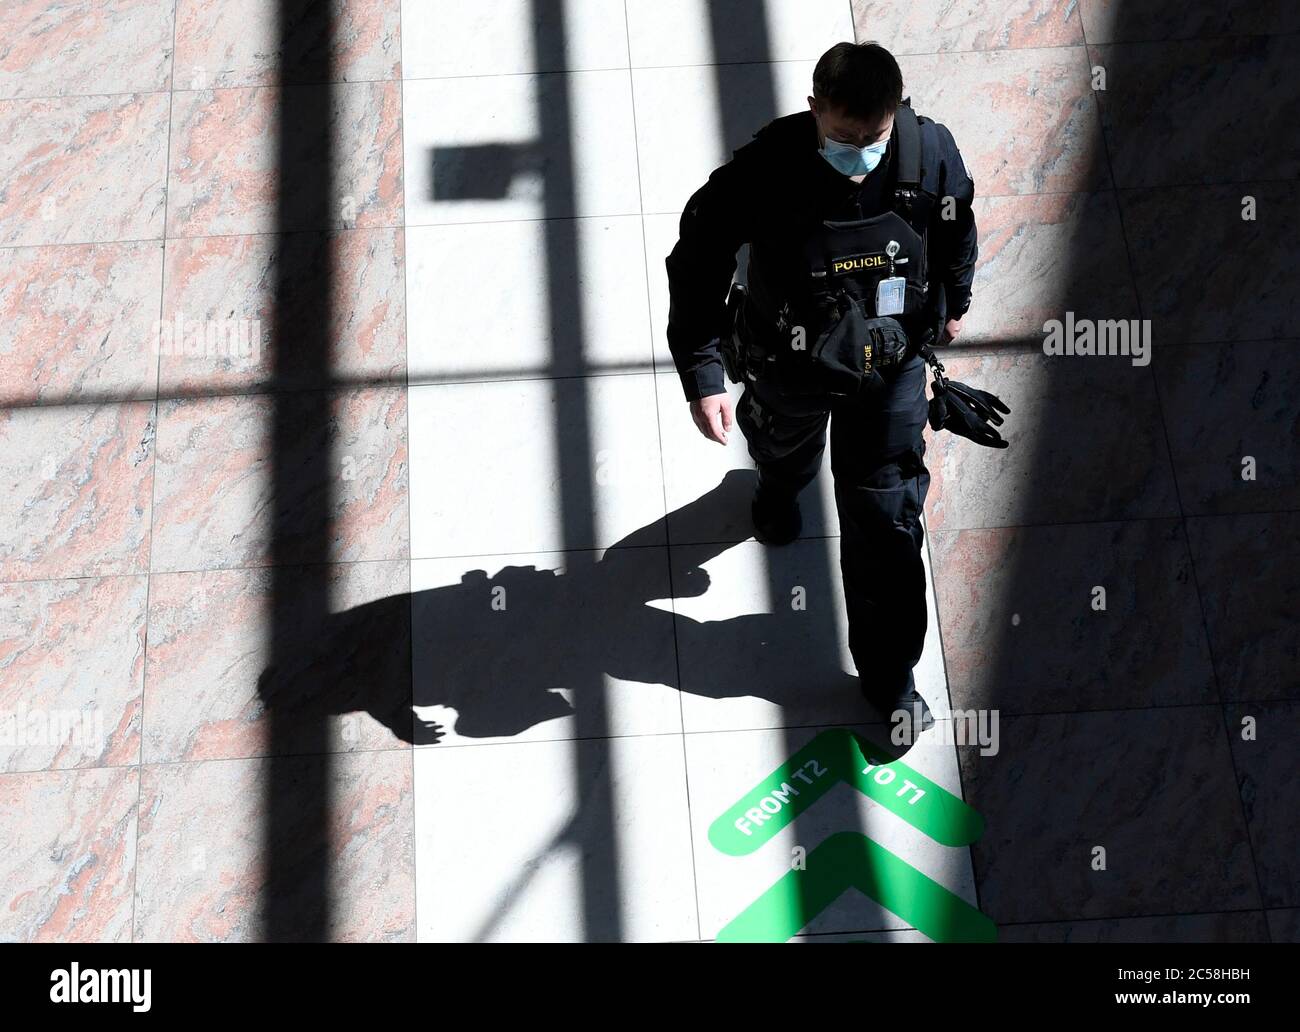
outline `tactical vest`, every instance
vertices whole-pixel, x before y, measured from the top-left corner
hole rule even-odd
[[[868,218],[843,221],[823,220],[802,243],[795,283],[784,284],[783,298],[733,297],[734,334],[732,344],[735,379],[769,379],[780,393],[851,395],[860,390],[864,381],[879,379],[879,370],[902,361],[912,350],[933,317],[930,306],[926,248],[929,219],[935,197],[922,189],[920,127],[907,99],[895,112],[896,176],[889,210]],[[891,280],[882,297],[881,282]]]

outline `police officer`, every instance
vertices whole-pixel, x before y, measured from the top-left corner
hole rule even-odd
[[[680,221],[680,238],[666,260],[671,300],[667,338],[695,424],[706,438],[725,444],[734,419],[723,370],[745,386],[735,414],[759,473],[751,511],[758,538],[771,546],[791,542],[802,529],[797,495],[817,476],[829,427],[850,646],[865,697],[882,712],[922,713],[921,729],[934,723],[911,674],[922,650],[927,620],[920,520],[930,478],[923,462],[926,365],[918,350],[957,338],[970,301],[978,238],[971,208],[974,186],[947,127],[910,111],[896,59],[878,44],[835,44],[816,64],[808,110],[776,119],[757,132],[689,198]],[[749,244],[744,291],[736,290],[737,252]]]

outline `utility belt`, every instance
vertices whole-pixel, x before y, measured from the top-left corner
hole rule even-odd
[[[807,360],[800,366],[788,362],[783,368],[778,360],[782,349],[792,347],[791,337],[757,314],[744,285],[733,282],[727,301],[726,329],[719,342],[724,369],[730,381],[740,384],[762,380],[776,384],[781,394],[813,394],[850,395],[858,393],[866,383],[878,382],[915,355],[930,351],[924,346],[938,337],[931,326],[920,332],[917,320],[907,320],[913,327],[911,332],[895,317],[847,313],[834,330],[820,334],[808,347]]]
[[[853,396],[869,384],[882,384],[885,377],[938,337],[933,334],[938,320],[930,311],[925,273],[925,241],[892,211],[872,218],[845,222],[826,222],[803,244],[803,283],[774,311],[775,299],[751,295],[743,285],[733,282],[727,301],[727,321],[720,339],[724,369],[734,383],[769,381],[780,394]]]

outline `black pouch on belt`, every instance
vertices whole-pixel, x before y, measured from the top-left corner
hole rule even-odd
[[[902,361],[909,347],[909,340],[901,324],[891,317],[870,317],[864,312],[864,302],[843,294],[836,300],[839,318],[833,318],[811,347],[810,355],[828,394],[854,395],[865,385],[882,386],[883,380],[878,369],[891,367]]]

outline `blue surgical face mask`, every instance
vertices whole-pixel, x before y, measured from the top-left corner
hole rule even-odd
[[[868,174],[876,168],[888,146],[888,138],[875,144],[861,148],[826,137],[820,153],[829,164],[843,175],[852,176]]]

